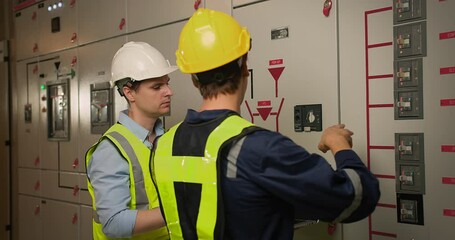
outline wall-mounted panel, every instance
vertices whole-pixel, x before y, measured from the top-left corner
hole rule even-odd
[[[126,15],[126,0],[102,0],[100,1],[78,1],[78,33],[79,45],[101,40],[126,33],[127,26],[126,23],[127,20]]]
[[[252,47],[248,57],[248,67],[251,69],[249,83],[244,103],[241,107],[242,116],[258,125],[281,133],[292,138],[295,142],[305,144],[306,149],[312,152],[319,152],[316,147],[320,136],[319,132],[294,132],[294,106],[301,105],[322,104],[323,129],[338,122],[338,109],[336,49],[335,20],[335,11],[330,12],[330,17],[324,16],[322,12],[323,2],[305,3],[298,1],[265,1],[260,3],[245,6],[234,9],[233,14],[236,19],[249,30],[252,40]],[[272,13],[280,17],[271,17]],[[326,158],[331,159],[330,153]]]
[[[47,1],[43,2],[44,6],[39,9],[39,31],[40,35],[39,48],[40,54],[45,54],[68,48],[77,46],[78,41],[77,24],[77,11],[78,1],[66,0],[61,1],[61,7],[53,7],[58,2]],[[53,9],[49,11],[49,6]]]
[[[47,83],[50,82],[57,81],[58,77],[57,69],[56,64],[61,61],[58,56],[49,56],[48,58],[44,58],[39,62],[38,67],[38,74],[39,78],[36,84],[39,86],[39,99],[35,101],[39,104],[39,127],[38,125],[39,133],[38,140],[40,145],[39,154],[40,164],[42,169],[49,169],[58,170],[58,157],[59,159],[58,142],[56,141],[49,141],[48,123],[48,101],[49,97],[47,91]]]
[[[89,239],[93,239],[92,223],[93,215],[93,211],[91,206],[81,206],[80,209],[80,225],[79,238],[80,240]]]
[[[233,0],[232,2],[234,7],[240,7],[252,4],[259,3],[266,1],[270,1],[268,0]]]
[[[117,50],[125,43],[125,37],[120,37],[109,40],[86,45],[82,47],[78,48],[79,70],[79,109],[91,109],[90,96],[90,84],[105,83],[111,81],[111,72],[110,68],[112,59]],[[78,147],[79,171],[81,172],[85,172],[85,155],[89,147],[98,141],[102,134],[92,134],[91,129],[91,115],[90,111],[79,111],[79,142]],[[126,101],[122,98],[118,97],[118,100],[125,104]],[[114,114],[117,114],[118,109],[113,108]],[[117,91],[114,89],[112,94],[118,95]],[[118,119],[114,117],[114,123]],[[124,104],[122,108],[127,107]]]
[[[128,21],[127,19],[128,32],[133,33],[137,31],[159,26],[161,25],[183,20],[187,19],[195,12],[194,5],[195,1],[167,0],[156,0],[152,1],[146,0],[136,0],[134,1],[127,1],[127,11]]]
[[[41,170],[34,169],[20,168],[18,171],[18,193],[23,194],[35,196],[42,196],[41,192],[43,185],[41,178]]]
[[[40,48],[39,45],[40,33],[39,29],[41,12],[38,9],[38,5],[34,5],[22,10],[15,13],[14,23],[16,38],[17,47],[16,50],[17,55],[17,59],[24,59],[39,55]]]
[[[42,199],[23,195],[18,195],[18,205],[20,206],[18,209],[19,212],[18,215],[19,220],[18,227],[20,230],[18,236],[18,240],[31,240],[29,239],[39,240],[44,239],[42,236],[43,232],[42,213],[41,200]]]
[[[35,141],[38,139],[39,128],[38,130],[39,122],[39,93],[40,91],[38,83],[38,63],[36,58],[30,62],[17,62],[17,72],[18,106],[20,110],[18,110],[18,146],[27,146],[27,151],[18,151],[18,167],[39,168],[40,166],[39,148],[40,144]]]
[[[46,201],[42,201],[42,222],[43,226],[53,227],[51,231],[48,230],[43,232],[43,239],[50,239],[55,240],[59,239],[72,240],[79,240],[79,230],[80,212],[80,208],[78,205],[70,204],[63,202],[48,200],[44,200]]]

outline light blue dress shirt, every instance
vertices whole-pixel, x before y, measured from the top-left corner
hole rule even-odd
[[[129,164],[121,155],[113,144],[108,140],[103,140],[98,146],[92,156],[89,164],[87,168],[87,173],[93,187],[96,201],[97,211],[100,221],[103,226],[103,231],[108,237],[119,238],[131,237],[135,223],[137,214],[137,210],[130,210],[127,205],[131,200],[129,177]],[[128,129],[144,143],[147,147],[151,149],[152,145],[148,140],[150,132],[131,119],[128,115],[128,109],[120,112],[118,122]],[[159,118],[155,125],[154,130],[157,136],[161,136],[164,132],[163,124]]]

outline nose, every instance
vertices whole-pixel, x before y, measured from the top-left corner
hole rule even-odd
[[[171,85],[166,85],[165,88],[165,92],[166,96],[172,96],[173,94],[173,92],[170,86]]]

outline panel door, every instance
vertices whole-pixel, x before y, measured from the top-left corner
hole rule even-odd
[[[41,199],[39,198],[22,195],[19,195],[18,199],[19,203],[19,214],[18,212],[19,219],[18,224],[19,232],[18,240],[29,240],[31,239],[38,240],[45,239],[42,237],[43,231],[43,226],[42,219],[43,217]]]
[[[16,53],[17,51],[17,60],[26,59],[34,56],[38,56],[40,48],[39,47],[39,36],[40,38],[39,24],[40,12],[37,5],[34,5],[19,11],[15,13],[14,24],[17,42]]]
[[[40,39],[39,43],[40,55],[45,54],[77,46],[78,37],[77,30],[77,4],[80,1],[66,0],[57,2],[45,1],[43,7],[39,9],[40,22],[39,27]],[[62,3],[61,7],[57,7],[59,2]],[[51,6],[52,10],[50,11],[47,9]],[[55,9],[52,6],[57,5]]]
[[[79,109],[84,109],[84,111],[79,111],[79,130],[78,135],[80,140],[78,149],[79,167],[79,171],[85,173],[85,155],[87,151],[92,145],[96,143],[101,136],[103,132],[99,131],[93,132],[92,117],[96,119],[97,111],[102,111],[95,106],[91,106],[91,95],[90,84],[111,84],[111,72],[110,68],[112,59],[117,50],[125,43],[125,37],[119,37],[110,40],[86,45],[78,49],[79,61]],[[116,89],[112,89],[112,97],[117,99],[119,103],[123,104],[122,109],[126,107],[126,100],[120,97]],[[115,116],[119,110],[114,106],[104,106],[107,107],[112,107],[112,123],[116,123],[117,119]],[[115,106],[116,102],[113,103]]]
[[[159,26],[165,24],[171,23],[184,20],[190,17],[194,11],[194,1],[168,0],[156,0],[152,1],[146,0],[137,0],[133,1],[127,1],[127,14],[128,18],[127,22],[128,28],[128,32],[132,33],[137,31]]]
[[[82,0],[78,2],[78,28],[79,40],[78,42],[80,45],[116,36],[126,33],[126,0],[104,0],[98,1]]]
[[[67,203],[49,200],[42,200],[42,223],[45,227],[43,230],[43,239],[50,240],[59,240],[63,239],[68,240],[78,240],[79,238],[80,207],[77,205]]]
[[[30,61],[22,61],[17,63],[17,79],[18,101],[18,144],[19,148],[18,155],[18,167],[37,168],[41,168],[41,162],[39,154],[39,150],[40,142],[37,141],[39,132],[38,125],[39,127],[39,113],[41,109],[39,107],[39,93],[40,91],[38,83],[38,66],[37,59]]]

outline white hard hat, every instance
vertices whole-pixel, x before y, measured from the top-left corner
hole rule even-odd
[[[131,81],[140,81],[146,79],[154,78],[163,76],[177,70],[178,66],[172,66],[157,49],[144,42],[128,42],[121,47],[116,53],[113,58],[111,66],[111,80],[114,81],[118,88],[121,95],[123,95],[121,89],[126,82]]]

